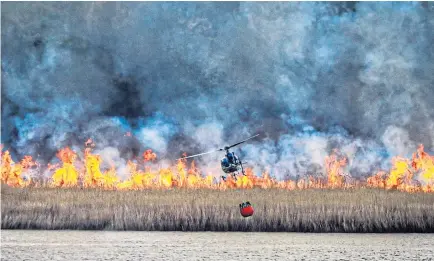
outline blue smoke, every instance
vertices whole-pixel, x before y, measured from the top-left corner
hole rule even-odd
[[[237,148],[238,152],[259,171],[270,167],[275,176],[307,174],[321,170],[324,157],[335,148],[341,149],[349,159],[349,171],[354,175],[370,174],[380,168],[386,168],[392,155],[410,156],[421,142],[429,152],[434,150],[434,94],[431,87],[434,82],[434,10],[432,2],[213,2],[34,2],[4,2],[2,6],[2,85],[1,142],[11,149],[14,157],[31,154],[46,162],[51,161],[59,148],[65,146],[81,146],[91,137],[100,149],[108,146],[118,149],[122,158],[134,157],[149,147],[159,153],[160,158],[175,159],[185,152],[192,154],[233,143],[255,133],[262,133],[261,139]],[[211,169],[217,166],[221,155],[210,155],[197,160]],[[124,137],[127,131],[133,132],[133,137]]]

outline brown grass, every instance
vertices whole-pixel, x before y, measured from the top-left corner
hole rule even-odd
[[[208,231],[329,232],[434,232],[434,194],[413,193],[367,189],[343,190],[312,190],[290,191],[273,189],[269,190],[258,189],[221,191],[211,190],[192,190],[178,189],[159,191],[113,191],[70,189],[39,189],[35,188],[19,189],[2,186],[1,196],[1,229],[63,229],[108,230]],[[239,213],[239,204],[250,200],[256,212],[252,217],[244,218]]]

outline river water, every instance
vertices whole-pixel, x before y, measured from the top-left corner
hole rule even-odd
[[[318,260],[434,260],[434,234],[315,234],[293,233],[248,233],[230,232],[226,233],[204,232],[131,232],[79,231],[40,231],[18,230],[1,230],[1,260],[38,260],[42,261],[63,260],[198,260],[301,260],[309,261]]]

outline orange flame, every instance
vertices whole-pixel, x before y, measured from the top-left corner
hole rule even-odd
[[[394,189],[411,192],[419,191],[430,192],[434,192],[434,157],[425,152],[423,145],[420,145],[416,153],[414,153],[411,160],[400,157],[394,157],[392,160],[393,166],[389,174],[383,171],[381,171],[367,180],[368,186],[389,189]]]
[[[78,172],[73,164],[77,158],[77,154],[68,147],[60,150],[56,155],[63,163],[62,167],[56,170],[52,177],[52,186],[59,187],[73,187],[78,185]]]
[[[13,161],[9,151],[4,151],[6,152],[1,152],[1,178],[2,182],[12,187],[23,187],[29,185],[31,181],[30,178],[26,179],[21,175],[32,167],[38,165],[33,160],[31,156],[26,156],[22,159],[20,163],[16,163]]]
[[[346,166],[347,164],[347,160],[348,159],[344,158],[339,159],[337,155],[334,153],[338,153],[335,149],[333,154],[325,158],[326,170],[328,174],[328,186],[332,188],[338,188],[343,186],[344,184],[344,174],[342,168]]]
[[[80,160],[76,152],[67,147],[62,149],[55,155],[60,159],[61,164],[48,165],[46,170],[53,172],[49,184],[53,187],[75,187],[126,190],[159,189],[168,189],[176,187],[187,188],[204,188],[225,190],[227,189],[276,188],[289,190],[315,188],[347,188],[359,186],[363,186],[387,189],[396,189],[409,192],[434,192],[434,157],[425,152],[422,144],[410,160],[396,156],[392,161],[393,166],[389,172],[380,171],[370,177],[366,181],[357,183],[351,182],[348,175],[344,170],[347,165],[347,158],[339,155],[337,149],[325,158],[325,166],[326,178],[321,178],[309,176],[294,180],[279,181],[271,177],[269,173],[265,172],[260,176],[256,176],[251,168],[245,168],[246,176],[240,175],[235,179],[229,174],[225,180],[218,180],[211,174],[203,176],[193,160],[187,168],[187,159],[179,160],[175,167],[154,169],[156,164],[147,165],[147,162],[157,162],[157,155],[151,150],[146,150],[143,154],[143,162],[128,161],[126,168],[129,175],[123,180],[118,174],[114,165],[105,171],[101,170],[102,158],[98,155],[93,153],[92,148],[96,146],[91,139],[85,141],[84,157]],[[14,163],[8,150],[1,153],[1,178],[3,183],[15,187],[24,187],[30,185],[30,179],[23,178],[23,174],[39,164],[33,160],[31,156],[26,156],[18,163]]]

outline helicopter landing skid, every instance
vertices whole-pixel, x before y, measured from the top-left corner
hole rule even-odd
[[[237,172],[234,172],[229,175],[233,175],[232,176],[235,181],[237,181],[237,176],[240,174]],[[220,177],[224,180],[222,181],[226,181],[227,177],[228,176],[222,176]],[[243,174],[245,175],[244,172]]]
[[[244,171],[243,164],[240,160],[239,163],[240,161],[241,170],[243,175],[246,176],[245,172]],[[245,161],[245,163],[246,163],[246,162]]]

